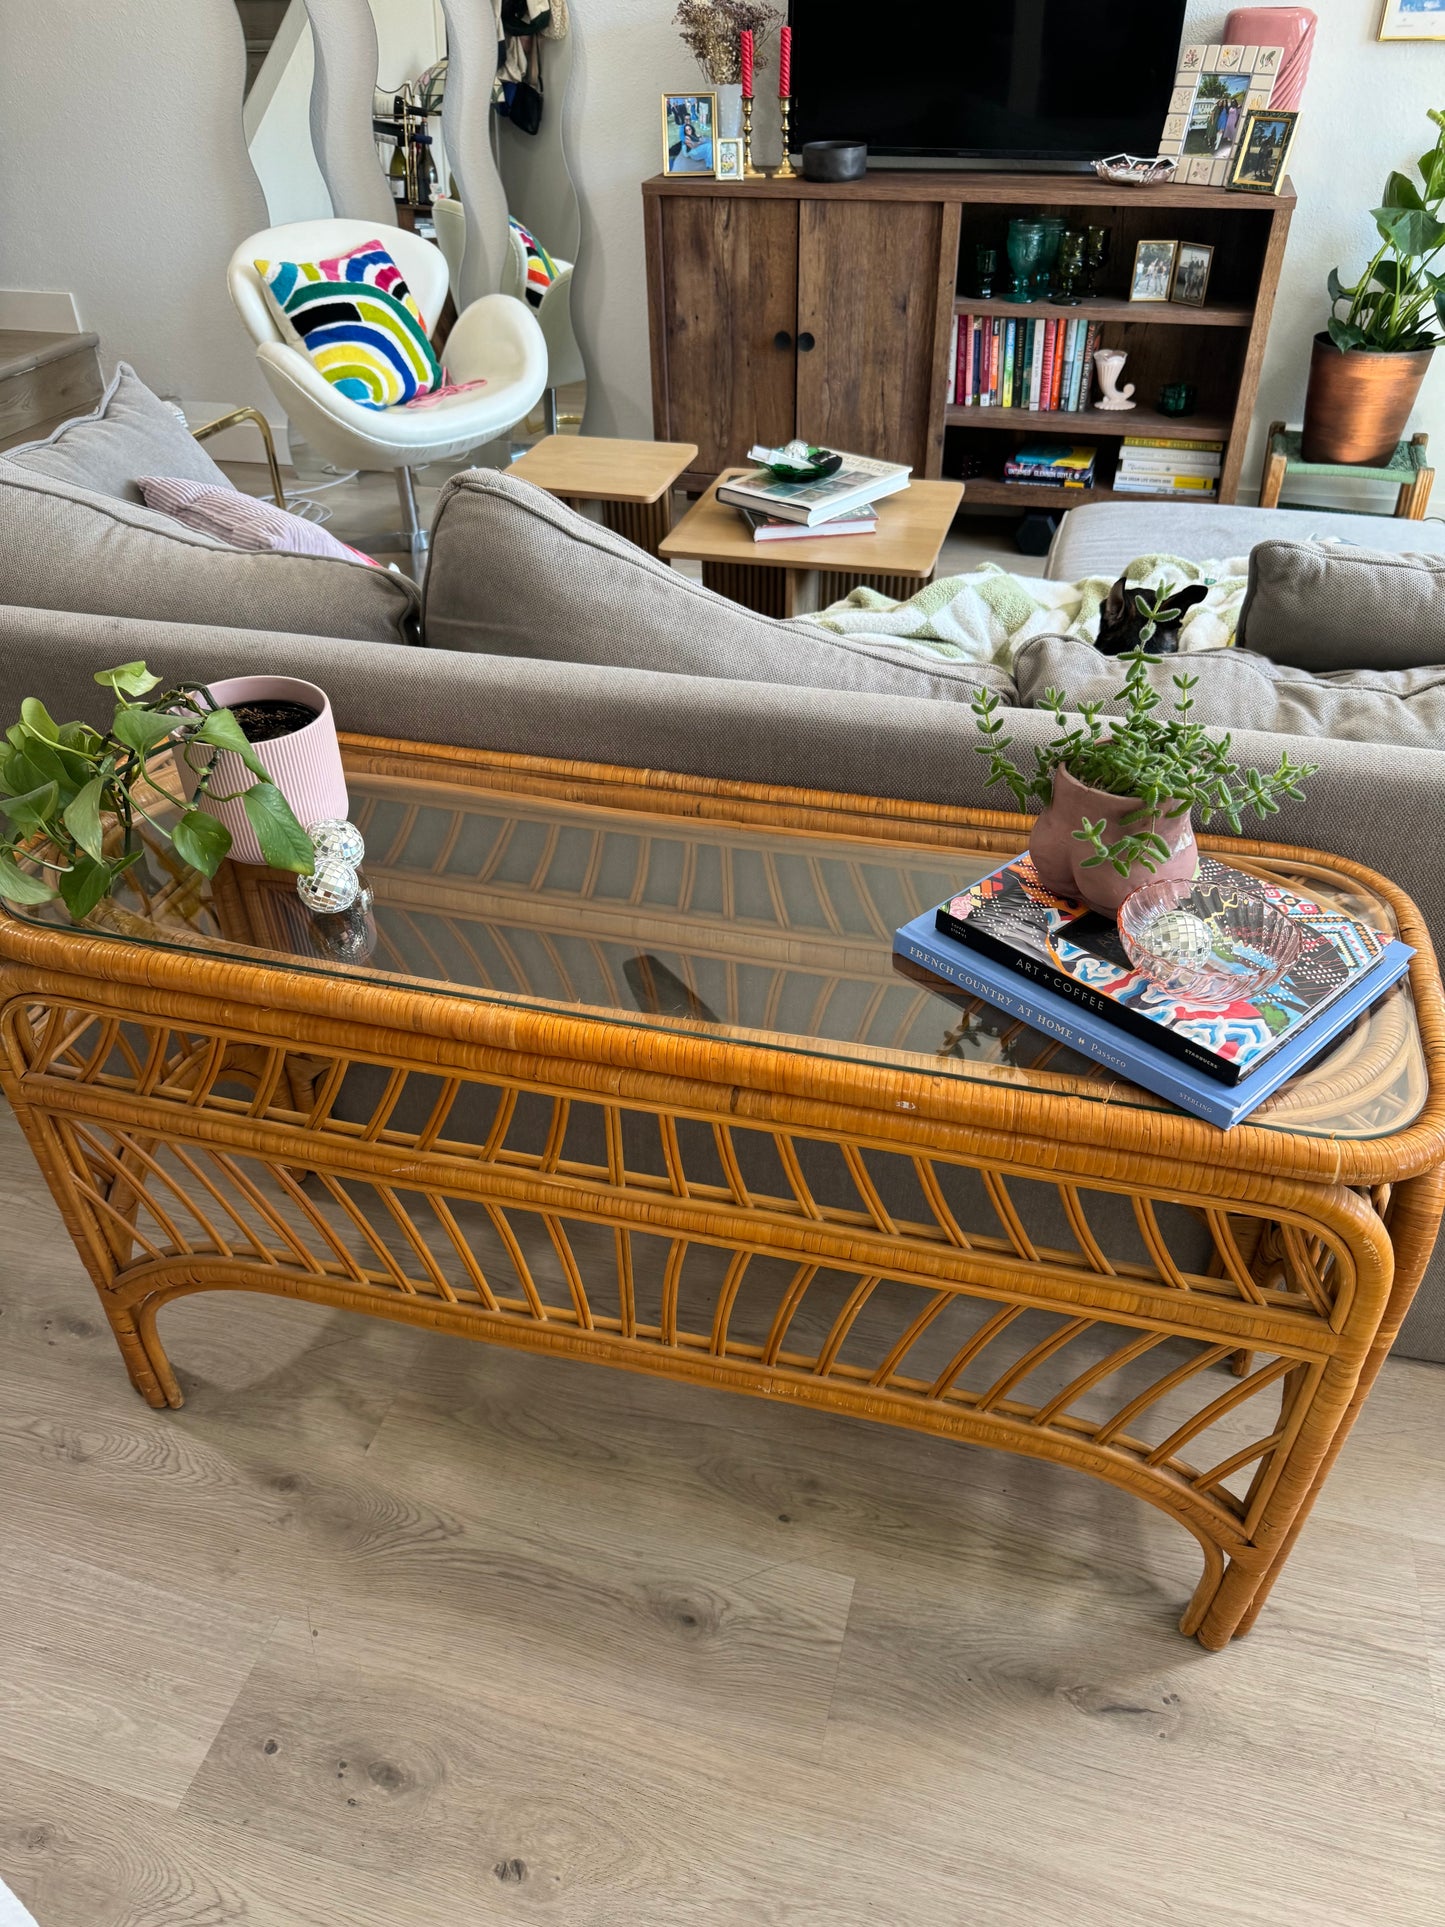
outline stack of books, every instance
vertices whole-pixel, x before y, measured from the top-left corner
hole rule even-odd
[[[1092,390],[1093,354],[1100,344],[1099,324],[1078,318],[960,316],[954,319],[948,403],[966,407],[997,406],[1041,412],[1078,412],[1088,406]]]
[[[1010,483],[1079,491],[1092,487],[1095,478],[1096,450],[1093,445],[1033,444],[1018,450],[1005,462],[1004,477]]]
[[[908,487],[911,467],[853,455],[844,455],[839,469],[818,481],[782,482],[766,468],[755,468],[719,485],[716,500],[747,513],[755,540],[780,539],[776,524],[793,525],[792,533],[799,535],[868,533],[876,524],[876,510],[871,511],[872,520],[862,513],[874,502]],[[853,527],[840,526],[850,520]]]
[[[1217,496],[1224,444],[1218,441],[1194,441],[1129,437],[1122,444],[1117,472],[1112,487],[1121,492],[1156,496],[1213,499]]]
[[[739,506],[738,513],[751,532],[755,542],[839,536],[855,536],[877,533],[878,512],[870,503],[861,508],[844,511],[841,515],[812,526]]]
[[[1256,1000],[1209,1004],[1166,991],[1136,968],[1125,953],[1114,922],[1043,888],[1026,853],[896,932],[894,953],[980,1000],[1003,1010],[1196,1116],[1227,1129],[1240,1121],[1311,1061],[1406,972],[1413,951],[1399,941],[1284,890],[1202,857],[1199,883],[1264,893],[1275,908],[1304,924],[1307,942],[1294,966]]]

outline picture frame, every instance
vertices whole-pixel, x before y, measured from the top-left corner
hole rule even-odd
[[[743,142],[741,136],[731,137],[718,137],[715,141],[715,177],[718,181],[741,182],[744,178],[743,153]]]
[[[1173,283],[1179,243],[1173,240],[1158,240],[1142,239],[1137,244],[1130,282],[1129,301],[1134,302],[1161,303],[1169,301]]]
[[[715,158],[717,119],[717,96],[714,90],[663,92],[661,97],[662,173],[671,178],[703,177],[715,178]]]
[[[1180,61],[1159,152],[1176,159],[1175,184],[1224,186],[1227,182],[1244,116],[1251,109],[1268,107],[1284,54],[1283,47],[1251,47],[1233,44],[1189,43],[1181,50]]]
[[[1249,112],[1243,125],[1227,185],[1232,191],[1278,195],[1282,188],[1299,117],[1297,112],[1268,108]]]
[[[1382,0],[1382,8],[1377,35],[1378,41],[1445,40],[1445,0]]]
[[[1182,240],[1177,246],[1174,272],[1168,299],[1173,303],[1197,307],[1205,306],[1214,250],[1212,245]]]

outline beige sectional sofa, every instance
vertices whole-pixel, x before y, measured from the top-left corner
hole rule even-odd
[[[253,580],[239,587],[224,556],[211,579],[186,551],[186,607],[168,574],[165,528],[144,528],[152,584],[136,569],[118,594],[119,498],[72,478],[26,478],[23,451],[0,457],[0,669],[11,707],[32,692],[61,717],[107,713],[93,670],[140,656],[162,675],[204,679],[256,670],[290,671],[326,687],[343,730],[754,781],[989,806],[967,698],[983,682],[1005,697],[1009,730],[1024,753],[1054,727],[1031,703],[1050,680],[1080,698],[1117,685],[1117,670],[1085,645],[1047,638],[1025,650],[1017,675],[927,657],[905,645],[846,642],[814,627],[771,622],[727,603],[522,483],[484,470],[459,476],[443,495],[420,612],[420,645],[399,640],[398,595],[414,609],[415,590],[358,563],[250,555]],[[1188,659],[1201,681],[1201,718],[1233,730],[1238,758],[1264,767],[1288,753],[1319,764],[1304,802],[1276,821],[1278,839],[1340,853],[1391,875],[1418,900],[1438,940],[1445,935],[1445,706],[1445,531],[1435,524],[1132,504],[1078,510],[1064,521],[1050,566],[1062,576],[1112,572],[1140,551],[1187,548],[1229,555],[1254,546],[1243,651]],[[1420,1291],[1399,1349],[1445,1361],[1445,1254]],[[1299,541],[1317,533],[1375,551]],[[1400,562],[1407,546],[1429,552],[1432,561]],[[57,523],[56,487],[73,497]]]

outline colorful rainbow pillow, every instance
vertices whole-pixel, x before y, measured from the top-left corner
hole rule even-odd
[[[427,337],[426,323],[395,262],[379,240],[371,240],[340,256],[314,263],[256,261],[255,265],[283,333],[310,356],[321,373],[347,397],[365,408],[379,409],[423,398],[442,383],[444,373]]]

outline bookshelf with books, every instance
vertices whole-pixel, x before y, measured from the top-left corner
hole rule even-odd
[[[1157,188],[1101,208],[1093,195],[1073,206],[1055,181],[1056,202],[1041,181],[1031,201],[1007,208],[979,202],[963,206],[949,342],[940,373],[945,392],[944,472],[966,476],[968,503],[1051,510],[1104,500],[1156,499],[1234,501],[1290,211],[1277,205],[1269,222],[1246,219],[1239,196],[1218,190]],[[1009,272],[1004,241],[1009,217],[1030,212],[1057,214],[1069,226],[1104,226],[1110,231],[1110,258],[1094,292],[1077,303],[1008,300]],[[1203,306],[1127,299],[1135,249],[1142,239],[1177,239],[1213,247],[1209,298]],[[1097,456],[1082,487],[1031,479],[1015,459],[1020,448],[1040,440],[1093,445]],[[1143,440],[1200,449],[1212,476],[1207,488],[1176,477],[1153,486],[1127,445]],[[1135,386],[1133,410],[1097,410],[1092,355],[1100,347],[1122,350],[1128,357],[1122,380]],[[1179,382],[1195,388],[1198,402],[1188,415],[1166,413],[1156,405],[1161,389]],[[977,249],[992,245],[1000,260],[992,294],[977,293]],[[1198,471],[1199,465],[1181,453],[1179,471]]]
[[[1004,476],[1017,448],[1042,436],[1097,446],[1098,460],[1084,500],[1112,499],[1118,449],[1132,435],[1221,443],[1218,500],[1235,501],[1294,198],[1288,183],[1279,196],[1255,196],[1189,184],[1126,188],[1092,175],[874,169],[854,183],[819,183],[797,176],[730,185],[701,178],[661,177],[644,183],[655,435],[696,444],[700,453],[681,484],[699,492],[759,440],[780,444],[793,436],[910,465],[917,479],[964,479],[967,505],[1047,506],[1050,490]],[[1103,346],[1125,350],[1138,407],[1118,413],[1095,411],[1088,396],[1073,410],[970,408],[948,398],[955,321],[965,316],[1093,325]],[[1005,237],[1011,217],[1056,214],[1070,227],[1104,226],[1110,232],[1110,257],[1093,290],[1078,304],[1010,301]],[[1207,299],[1202,306],[1127,300],[1136,246],[1141,239],[1190,241],[1213,249]],[[1195,413],[1173,417],[1156,407],[1163,386],[1181,382],[1198,390]],[[978,248],[994,249],[1000,271],[988,297],[978,293]]]

